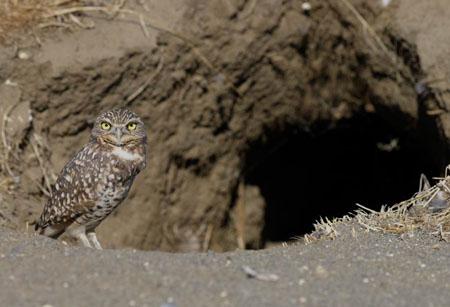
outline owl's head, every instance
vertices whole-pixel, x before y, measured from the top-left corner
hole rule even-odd
[[[103,113],[98,116],[93,127],[91,134],[92,139],[103,143],[107,143],[114,146],[119,146],[121,147],[131,145],[135,145],[143,143],[146,141],[146,133],[144,125],[141,119],[136,114],[125,108],[118,108]]]

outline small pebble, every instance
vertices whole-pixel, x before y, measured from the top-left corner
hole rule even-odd
[[[315,270],[316,275],[321,278],[327,278],[329,274],[327,270],[321,265],[318,265]]]
[[[391,2],[391,0],[381,0],[381,3],[383,7],[387,7]]]
[[[7,79],[4,83],[5,85],[12,86],[16,86],[19,84],[15,82],[14,82],[9,79]]]
[[[305,12],[306,12],[310,11],[312,7],[310,3],[308,2],[303,2],[301,8],[302,6],[302,10]]]
[[[225,79],[226,79],[224,75],[222,74],[218,74],[214,76],[214,81],[215,81],[219,83],[224,83]]]
[[[17,55],[19,59],[23,60],[27,60],[31,58],[31,54],[27,52],[23,51],[19,51]]]

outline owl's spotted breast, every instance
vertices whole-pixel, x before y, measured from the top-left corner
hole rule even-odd
[[[98,181],[95,192],[95,206],[76,220],[80,223],[85,223],[88,229],[96,226],[114,210],[127,196],[136,175],[139,171],[145,167],[145,156],[143,151],[138,148],[131,150],[120,148],[121,155],[116,155],[117,149],[115,148],[110,152],[106,151],[100,158],[100,170],[103,170],[101,177],[102,179]]]

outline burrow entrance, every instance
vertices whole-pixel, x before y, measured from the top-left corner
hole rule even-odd
[[[358,208],[354,203],[359,203],[369,208],[378,209],[384,204],[393,204],[409,198],[418,190],[420,173],[430,177],[439,175],[445,162],[432,156],[433,150],[428,147],[431,138],[416,128],[408,131],[397,129],[375,114],[363,113],[338,124],[333,128],[318,128],[307,131],[291,128],[280,131],[269,131],[264,137],[265,141],[260,141],[252,146],[247,158],[247,165],[251,165],[245,179],[247,183],[258,186],[266,203],[263,242],[267,244],[286,241],[309,232],[313,230],[313,223],[321,217],[340,217]]]

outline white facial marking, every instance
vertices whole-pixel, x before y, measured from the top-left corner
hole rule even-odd
[[[112,154],[124,160],[132,161],[135,160],[142,159],[141,155],[133,153],[131,153],[119,147],[120,148],[114,148],[114,151],[113,149]]]

